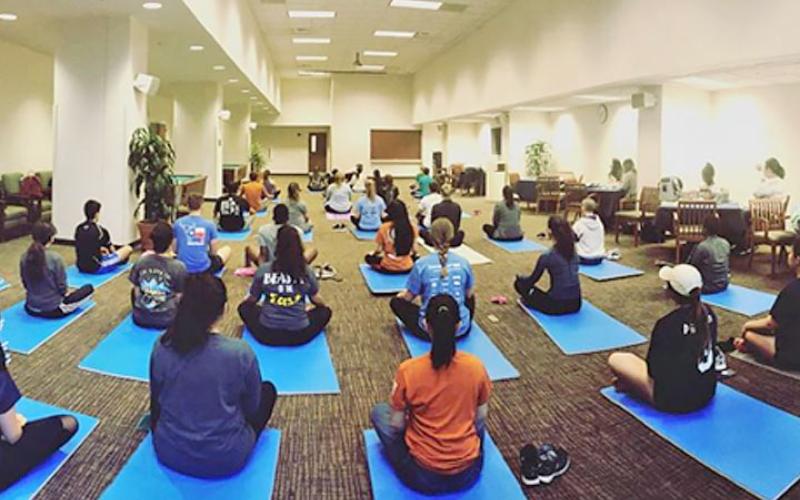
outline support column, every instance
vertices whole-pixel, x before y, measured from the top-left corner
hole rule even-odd
[[[176,173],[206,175],[208,179],[206,185],[206,197],[217,197],[221,195],[222,179],[222,137],[219,113],[223,108],[223,93],[221,84],[208,82],[183,83],[172,86],[175,98],[174,106],[174,125],[171,133],[172,143],[176,152]]]
[[[147,71],[148,51],[148,35],[146,27],[132,18],[94,18],[73,20],[62,27],[63,40],[55,54],[54,82],[55,124],[53,215],[59,238],[72,240],[75,228],[84,218],[81,208],[87,199],[94,198],[102,203],[101,223],[110,230],[115,243],[129,243],[136,239],[133,211],[135,200],[130,188],[130,176],[127,160],[128,143],[133,129],[147,124],[146,97],[133,89],[135,74]]]
[[[246,103],[242,104],[229,105],[227,108],[231,113],[231,117],[228,121],[222,122],[223,138],[223,164],[234,164],[239,165],[248,164],[251,138],[251,131],[250,127],[251,117],[251,109],[249,104]]]
[[[662,167],[662,118],[663,110],[662,87],[645,87],[644,91],[656,96],[657,101],[655,107],[639,109],[638,136],[638,145],[637,164],[639,189],[644,186],[657,186],[661,177]]]

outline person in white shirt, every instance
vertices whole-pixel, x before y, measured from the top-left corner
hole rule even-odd
[[[433,182],[430,186],[430,194],[423,197],[420,201],[417,216],[419,222],[422,226],[427,228],[431,227],[431,220],[433,207],[442,201],[443,197],[440,191],[440,188],[437,182]]]
[[[786,190],[784,185],[785,169],[776,158],[770,158],[763,164],[763,180],[753,194],[754,198],[758,199],[777,198],[786,198]]]
[[[576,252],[579,258],[580,264],[587,265],[599,265],[603,260],[606,254],[605,245],[605,232],[603,224],[599,216],[595,213],[597,209],[597,205],[594,199],[586,197],[582,202],[582,216],[574,223],[572,228],[577,238],[576,247]]]
[[[349,180],[348,182],[353,192],[359,193],[363,193],[366,189],[365,184],[366,180],[366,176],[363,172],[363,164],[357,164],[355,170],[349,174]]]
[[[325,203],[324,207],[327,212],[335,214],[349,214],[352,207],[351,199],[352,191],[349,185],[344,182],[344,176],[341,172],[337,172],[334,176],[333,183],[327,189],[325,196]]]

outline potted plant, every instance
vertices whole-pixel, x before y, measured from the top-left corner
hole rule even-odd
[[[249,160],[250,164],[251,172],[260,173],[265,164],[265,160],[262,148],[258,143],[252,142],[250,148],[250,155]]]
[[[526,147],[525,153],[526,155],[526,171],[528,176],[532,178],[536,178],[551,169],[552,159],[549,143],[542,141],[538,141]]]
[[[128,165],[133,175],[132,183],[134,192],[139,201],[133,214],[137,216],[144,207],[144,218],[137,223],[143,248],[147,251],[153,247],[150,235],[156,222],[161,221],[171,221],[174,215],[175,189],[173,178],[173,171],[175,160],[175,153],[170,143],[156,131],[145,128],[139,128],[133,132],[129,147]]]

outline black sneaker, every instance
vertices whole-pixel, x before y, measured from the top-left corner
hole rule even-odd
[[[537,449],[539,466],[538,471],[538,478],[540,483],[549,484],[557,477],[565,473],[568,469],[570,465],[570,459],[568,453],[564,450],[556,447],[550,444],[544,444]]]
[[[724,353],[729,353],[735,351],[734,342],[734,338],[732,337],[724,341],[717,342],[716,346],[718,350]]]
[[[535,486],[540,484],[539,473],[539,466],[538,451],[535,446],[527,443],[520,451],[521,477],[523,484],[530,486]]]

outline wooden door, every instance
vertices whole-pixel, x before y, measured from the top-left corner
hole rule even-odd
[[[309,165],[309,172],[319,171],[323,172],[327,170],[327,158],[328,154],[327,141],[327,132],[309,133],[308,151]]]

